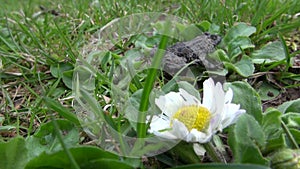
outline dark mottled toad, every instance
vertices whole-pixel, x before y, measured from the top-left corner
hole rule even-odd
[[[221,39],[221,37],[217,35],[215,35],[208,33],[202,33],[204,34],[198,36],[190,41],[183,42],[179,42],[170,47],[166,48],[166,52],[162,62],[165,71],[171,74],[178,72],[178,71],[189,63],[193,61],[193,65],[199,65],[203,66],[207,69],[211,70],[217,67],[217,62],[207,57],[208,54],[213,52],[214,51],[216,46],[220,43]],[[153,49],[151,53],[152,57],[153,56],[157,49]]]

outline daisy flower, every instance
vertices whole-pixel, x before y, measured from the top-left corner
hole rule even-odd
[[[222,86],[219,82],[215,84],[212,78],[204,81],[203,86],[203,99],[202,103],[194,96],[183,89],[179,89],[179,92],[171,92],[154,100],[156,104],[162,112],[161,114],[153,116],[152,120],[150,124],[149,132],[163,138],[176,140],[180,139],[188,142],[201,143],[209,142],[213,135],[219,131],[221,132],[222,130],[236,121],[241,114],[245,113],[246,110],[240,109],[240,105],[231,103],[233,96],[233,91],[229,88],[227,92],[225,93]]]

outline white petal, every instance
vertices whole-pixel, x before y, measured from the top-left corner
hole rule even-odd
[[[194,145],[193,143],[193,148],[195,153],[199,156],[204,156],[206,151],[204,147],[202,145],[195,143]]]
[[[184,100],[180,95],[181,94],[177,92],[171,92],[163,96],[158,97],[160,98],[155,99],[155,103],[160,109],[163,113],[169,117],[172,117],[174,113],[176,113],[180,107],[182,107],[184,103],[183,104]]]
[[[214,99],[214,103],[216,106],[216,110],[214,111],[216,112],[210,112],[214,114],[215,113],[218,115],[218,114],[220,115],[223,111],[225,96],[225,94],[223,90],[222,85],[218,82],[215,87]]]
[[[190,133],[188,135],[186,140],[188,141],[186,142],[192,142],[205,143],[209,141],[210,141],[210,140],[212,136],[212,134],[211,133],[207,133],[201,132],[195,129],[192,129]]]
[[[194,96],[190,94],[186,91],[185,90],[180,88],[179,90],[179,94],[180,93],[182,98],[185,100],[185,104],[186,106],[189,105],[199,105],[200,103],[200,101]]]
[[[162,115],[158,116],[153,116],[152,120],[150,124],[150,127],[149,132],[152,133],[156,131],[159,131],[164,130],[172,127],[170,127],[170,122],[167,118]]]
[[[223,110],[224,106],[225,94],[223,90],[222,85],[219,83],[217,83],[215,87],[214,103],[215,109],[213,110],[209,110],[211,111],[212,119],[211,118],[212,126],[212,130],[216,130],[216,129],[221,122],[223,118],[224,115]]]
[[[154,132],[153,133],[153,134],[159,137],[167,139],[176,140],[178,139],[174,134],[169,131],[165,131],[161,132],[156,131]]]
[[[182,139],[186,139],[185,138],[189,133],[189,132],[186,126],[181,122],[176,119],[174,119],[173,124],[173,128],[171,132],[178,138]]]
[[[231,103],[231,102],[233,98],[233,92],[231,88],[229,88],[225,95],[225,104],[230,103]]]
[[[171,128],[170,126],[170,122],[167,117],[163,115],[158,115],[160,116],[153,116],[152,120],[150,124],[150,129],[148,130],[151,134],[152,133],[157,136],[168,139],[177,139],[177,137],[170,132]],[[148,118],[149,120],[149,117]],[[163,131],[164,130],[166,131]]]
[[[222,116],[218,115],[214,116],[210,119],[210,124],[209,125],[211,132],[215,133],[215,131],[216,133],[218,129],[221,124],[222,120]]]
[[[220,131],[222,131],[222,129],[227,127],[232,124],[236,122],[236,121],[240,115],[246,112],[245,110],[241,109],[240,110],[240,105],[234,104],[225,104],[224,109],[224,113],[225,115],[222,120],[221,124],[222,124],[219,128]]]
[[[214,102],[213,104],[214,98],[214,89],[215,87],[214,82],[212,78],[208,78],[210,79],[205,80],[203,84],[203,105],[210,110],[212,110],[213,106]]]

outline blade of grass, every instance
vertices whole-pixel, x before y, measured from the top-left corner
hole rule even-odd
[[[158,49],[153,59],[151,68],[148,73],[147,77],[143,91],[140,105],[139,110],[140,112],[138,116],[137,130],[137,134],[139,138],[144,138],[146,134],[146,123],[145,125],[146,117],[146,112],[148,109],[149,99],[150,93],[151,91],[156,77],[157,71],[160,65],[165,52],[166,46],[167,48],[168,37],[163,35],[159,45],[159,51]]]
[[[64,150],[72,165],[72,168],[76,169],[80,169],[80,168],[73,156],[69,150],[66,146],[63,140],[63,138],[59,129],[59,127],[55,119],[53,118],[55,117],[51,117],[52,121],[52,122],[54,126],[55,131],[58,137],[58,139]]]
[[[46,105],[51,109],[52,109],[57,112],[63,117],[76,124],[76,125],[80,125],[80,124],[76,116],[77,115],[75,115],[68,109],[64,107],[58,102],[48,97],[44,97],[43,100],[44,100]]]
[[[281,15],[287,11],[290,6],[289,4],[282,6],[282,8],[274,13],[273,15],[264,22],[262,24],[262,30],[266,29],[267,27],[273,24],[276,19],[280,18]]]
[[[271,28],[264,31],[257,35],[253,40],[253,41],[257,41],[261,38],[269,34],[277,34],[279,32],[283,33],[291,30],[298,29],[300,26],[300,19],[298,19],[291,23],[282,24]]]
[[[287,72],[290,66],[291,56],[290,58],[289,50],[283,37],[281,33],[279,31],[278,35],[281,41],[284,51],[286,59],[286,63],[285,72]]]
[[[251,21],[251,25],[255,25],[253,26],[259,25],[260,20],[261,21],[265,14],[266,10],[265,8],[267,8],[265,7],[269,5],[267,4],[271,1],[267,0],[262,0],[260,1],[256,1],[255,7],[256,5],[256,11],[254,16]],[[258,30],[260,30],[259,28]]]
[[[3,88],[2,87],[2,92],[4,96],[8,102],[13,112],[16,112],[17,117],[16,121],[17,119],[16,124],[16,131],[18,137],[20,134],[20,126],[19,113],[15,107],[15,106],[11,98],[10,97],[8,92]]]
[[[41,44],[43,44],[37,36],[31,29],[32,29],[30,24],[30,23],[29,21],[27,26],[27,22],[25,26],[24,23],[22,23],[18,21],[17,22],[18,26],[22,29],[20,30],[23,30],[23,33],[31,39],[32,39],[33,43],[42,51],[44,51],[45,47]]]
[[[135,72],[134,67],[132,63],[132,61],[131,63],[128,59],[126,62],[127,68],[128,66],[128,71],[136,87],[139,89],[143,88],[143,86],[136,75],[137,75],[136,70]]]
[[[76,57],[74,56],[76,56],[72,49],[74,48],[71,46],[71,44],[67,38],[64,34],[56,21],[54,21],[54,23],[57,29],[57,31],[61,38],[62,39],[69,50],[68,49],[69,56],[72,61],[73,62],[75,63],[76,61]]]

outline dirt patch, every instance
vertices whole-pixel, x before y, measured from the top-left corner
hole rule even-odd
[[[274,99],[266,101],[263,101],[263,110],[265,111],[267,108],[272,107],[276,108],[277,107],[287,101],[289,101],[294,100],[300,98],[300,89],[299,87],[297,88],[289,88],[285,90],[285,91],[281,93]]]

